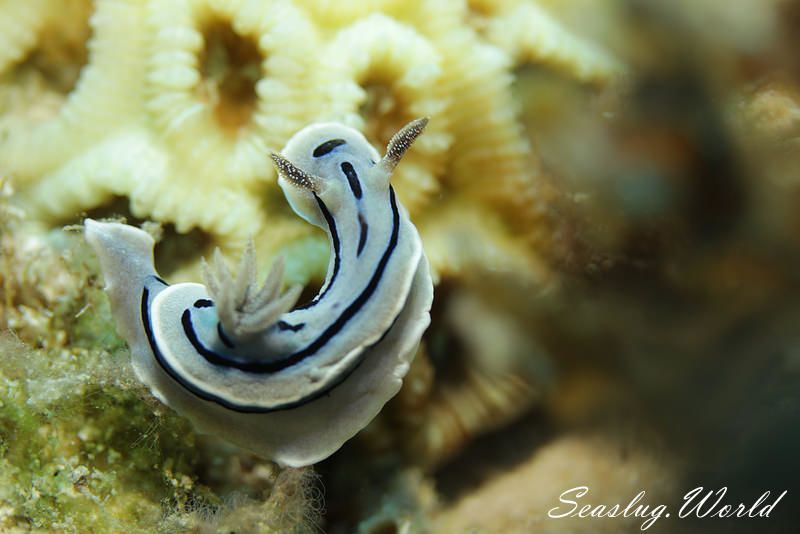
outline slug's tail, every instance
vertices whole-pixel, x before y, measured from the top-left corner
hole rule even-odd
[[[155,274],[153,256],[154,240],[148,233],[126,224],[100,222],[90,219],[86,219],[84,224],[85,228],[84,234],[87,241],[94,249],[100,260],[107,284],[111,285],[118,279],[124,280],[126,285],[130,285],[132,281],[146,278]]]
[[[137,331],[130,331],[131,325],[140,324],[139,316],[143,289],[157,278],[153,257],[154,240],[149,234],[132,226],[116,223],[100,222],[87,218],[84,223],[84,235],[87,242],[91,245],[99,259],[106,285],[105,289],[110,301],[111,307],[121,333],[130,343],[142,334]]]

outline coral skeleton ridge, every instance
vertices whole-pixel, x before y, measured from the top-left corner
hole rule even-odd
[[[415,218],[438,205],[451,189],[472,189],[477,200],[508,211],[510,220],[530,222],[538,164],[520,129],[510,91],[513,69],[528,62],[554,66],[576,80],[609,82],[614,80],[616,62],[602,48],[574,36],[534,2],[455,2],[377,0],[366,2],[330,2],[319,0],[284,2],[185,0],[174,2],[111,0],[59,2],[38,0],[0,3],[0,40],[0,166],[14,177],[18,201],[33,219],[56,224],[73,221],[75,213],[102,208],[117,198],[125,199],[133,216],[172,225],[179,234],[199,229],[227,254],[239,254],[252,236],[262,259],[279,253],[301,239],[316,248],[324,238],[275,207],[282,202],[269,156],[304,126],[315,122],[336,121],[361,130],[374,145],[384,145],[395,131],[414,117],[429,116],[436,119],[393,179],[399,198]],[[535,40],[520,31],[499,32],[504,20],[538,20]],[[325,261],[319,259],[310,271],[316,278],[324,275]],[[474,24],[473,10],[481,12],[482,24]]]
[[[279,294],[283,268],[279,260],[260,291],[255,284],[255,254],[251,245],[246,250],[235,280],[217,250],[213,267],[205,267],[207,287],[194,283],[169,285],[155,273],[152,236],[127,224],[85,221],[85,237],[98,253],[119,331],[130,344],[136,375],[164,402],[186,416],[203,432],[215,434],[286,466],[310,465],[330,455],[364,426],[399,389],[430,317],[433,289],[420,238],[389,183],[390,174],[428,122],[424,119],[411,122],[392,138],[382,159],[358,131],[335,123],[315,124],[298,132],[280,154],[273,155],[281,176],[280,183],[293,209],[303,218],[327,231],[332,250],[326,283],[314,299],[292,311],[300,287]]]

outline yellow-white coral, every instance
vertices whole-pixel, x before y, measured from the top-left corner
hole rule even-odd
[[[7,0],[0,6],[0,72],[5,71],[9,65],[21,59],[28,50],[35,44],[37,35],[45,24],[46,0],[33,0],[26,2],[15,2]]]
[[[508,52],[516,63],[533,63],[546,65],[563,71],[581,81],[600,83],[607,83],[622,75],[622,65],[605,50],[570,33],[542,8],[532,3],[523,2],[513,7],[502,9],[486,23],[486,33],[488,40]]]
[[[142,3],[135,0],[98,0],[89,21],[93,37],[88,44],[89,63],[82,68],[74,88],[67,96],[46,88],[48,72],[14,75],[13,69],[16,64],[7,64],[0,90],[0,164],[4,171],[14,173],[20,181],[37,181],[43,173],[54,170],[69,159],[94,146],[120,127],[129,123],[142,112],[138,88],[142,83],[141,52],[144,46],[144,36],[141,31]],[[46,45],[49,53],[62,54],[63,43],[50,44],[61,25],[68,28],[81,22],[72,19],[86,14],[86,10],[75,9],[77,2],[69,2],[63,6],[74,10],[65,10],[61,19],[50,13],[34,44],[28,43],[28,54],[35,52],[37,46]],[[51,10],[63,4],[57,1],[41,4],[41,10]],[[70,64],[55,63],[48,68],[78,67]],[[57,56],[54,60],[63,62],[65,58]]]
[[[449,100],[440,88],[444,66],[440,54],[430,42],[412,28],[397,22],[383,15],[378,14],[369,16],[339,31],[322,54],[322,61],[341,73],[342,77],[355,82],[355,87],[342,88],[341,98],[347,105],[349,113],[342,120],[364,130],[371,142],[379,146],[385,145],[398,128],[413,118],[427,116],[436,118],[397,171],[393,181],[412,214],[418,213],[430,197],[437,193],[439,176],[443,171],[446,155],[451,141],[447,121]]]
[[[275,176],[268,159],[269,150],[277,150],[297,130],[326,112],[335,101],[323,98],[322,87],[337,81],[322,76],[326,72],[317,59],[320,46],[314,28],[301,12],[290,4],[249,1],[217,2],[210,0],[186,0],[178,2],[151,2],[148,7],[148,31],[152,36],[144,91],[149,121],[178,161],[184,177],[193,183],[221,185],[234,176],[239,184]]]
[[[120,0],[72,3],[91,7],[88,59],[73,90],[59,102],[47,104],[53,91],[30,92],[17,71],[24,58],[58,34],[60,19],[80,27],[81,9],[57,18],[54,1],[0,5],[0,24],[17,28],[3,35],[8,47],[0,57],[3,137],[0,141],[0,166],[21,184],[20,200],[34,219],[68,221],[77,212],[101,206],[115,196],[128,197],[133,215],[174,224],[179,233],[200,227],[227,250],[236,249],[253,235],[267,256],[299,239],[313,248],[319,244],[308,228],[293,221],[281,205],[268,155],[305,124],[323,120],[337,120],[363,129],[375,144],[382,144],[397,126],[416,116],[431,116],[431,127],[398,171],[396,188],[415,216],[425,214],[454,188],[474,197],[476,202],[506,209],[511,220],[531,221],[526,212],[537,212],[537,163],[518,124],[510,89],[515,50],[547,49],[527,60],[548,62],[553,56],[580,67],[583,48],[573,47],[566,31],[554,23],[543,24],[539,41],[526,41],[521,32],[509,32],[501,47],[489,42],[500,38],[486,29],[512,11],[541,14],[532,2],[487,3],[378,0],[363,2],[220,0],[180,0],[172,2]],[[468,23],[475,11],[485,12],[489,26],[478,31]],[[35,106],[49,110],[43,118],[30,111]],[[581,68],[566,73],[582,79]],[[320,275],[325,261],[310,269]]]

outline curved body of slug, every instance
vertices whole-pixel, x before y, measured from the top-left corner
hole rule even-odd
[[[193,421],[200,431],[217,435],[287,466],[307,465],[327,457],[363,427],[399,389],[422,334],[428,324],[432,293],[430,274],[417,231],[389,185],[390,172],[421,127],[391,159],[392,144],[383,160],[358,132],[340,125],[328,124],[309,127],[295,135],[280,156],[274,156],[281,172],[280,184],[293,208],[306,220],[323,228],[329,235],[332,251],[327,279],[320,293],[309,303],[287,312],[258,332],[237,333],[226,332],[208,288],[198,283],[169,285],[156,274],[153,264],[153,240],[146,233],[127,225],[86,220],[86,238],[98,253],[107,284],[106,288],[120,332],[130,344],[135,372],[158,398]]]

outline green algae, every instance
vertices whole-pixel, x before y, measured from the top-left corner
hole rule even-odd
[[[245,452],[203,445],[205,438],[196,435],[187,421],[159,403],[133,375],[128,348],[117,335],[94,257],[77,232],[56,231],[48,233],[26,227],[0,209],[2,256],[0,314],[6,328],[0,330],[0,531],[7,532],[270,532],[303,532],[316,528],[320,499],[312,470],[268,470],[256,488],[236,469],[227,468],[222,480],[208,478],[209,464],[241,466]],[[269,464],[261,459],[249,463]]]
[[[127,372],[114,372],[125,367],[124,350],[113,353],[102,350],[31,350],[7,333],[0,342],[0,466],[0,501],[15,526],[28,526],[34,529],[82,532],[147,532],[160,521],[162,502],[173,500],[186,502],[197,498],[192,473],[198,461],[193,448],[194,437],[186,422],[147,400]]]

